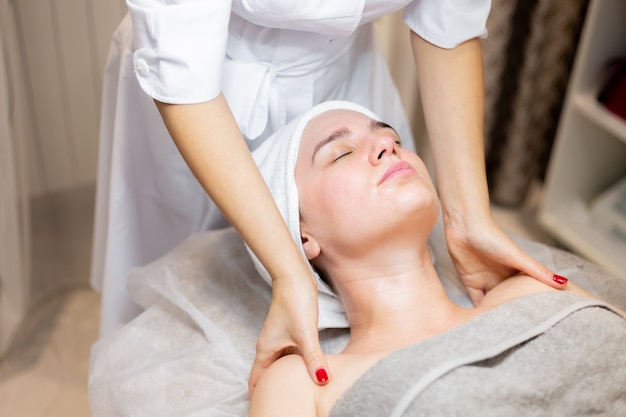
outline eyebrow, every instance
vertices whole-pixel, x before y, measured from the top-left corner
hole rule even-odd
[[[315,148],[312,155],[311,162],[313,163],[318,152],[325,146],[333,142],[346,137],[350,136],[352,132],[349,128],[345,127],[340,127],[323,140],[318,143]],[[370,119],[368,126],[371,132],[380,129],[389,128],[399,137],[398,133],[393,127],[386,123],[378,120]]]

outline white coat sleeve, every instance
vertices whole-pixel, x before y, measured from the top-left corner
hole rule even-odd
[[[453,48],[470,39],[477,37],[483,38],[487,36],[486,22],[491,6],[491,0],[415,0],[404,8],[403,20],[411,30],[429,42],[443,48]]]
[[[135,48],[133,55],[134,71],[141,88],[151,97],[164,102],[176,104],[186,104],[203,102],[216,98],[220,91],[222,70],[228,36],[228,26],[232,0],[126,0],[133,25]]]

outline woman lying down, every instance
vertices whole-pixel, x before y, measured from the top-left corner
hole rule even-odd
[[[557,291],[525,275],[512,277],[491,290],[476,308],[461,308],[447,297],[431,260],[426,241],[439,215],[438,197],[425,166],[417,155],[402,148],[396,132],[366,109],[348,102],[327,102],[310,110],[266,143],[268,155],[280,151],[284,161],[259,158],[259,165],[284,215],[299,210],[299,217],[285,215],[288,224],[317,273],[338,293],[345,307],[351,330],[348,346],[339,354],[326,357],[333,377],[325,387],[313,384],[300,354],[282,357],[268,369],[253,392],[250,416],[319,416],[526,415],[572,416],[581,415],[626,415],[626,322],[623,313],[571,284],[563,291]],[[284,152],[284,139],[299,143],[294,150]]]

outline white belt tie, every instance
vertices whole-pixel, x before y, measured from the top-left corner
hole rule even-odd
[[[261,61],[246,47],[245,42],[231,36],[228,42],[226,57],[223,68],[222,91],[243,135],[250,140],[254,140],[263,134],[267,127],[268,120],[275,129],[288,123],[286,100],[282,99],[275,82],[276,78],[295,77],[299,78],[294,90],[288,94],[298,95],[298,101],[302,107],[303,112],[314,105],[313,88],[315,71],[328,65],[346,54],[356,37],[352,36],[338,39],[329,43],[327,47],[319,51],[313,51],[304,57],[285,64],[275,64]]]

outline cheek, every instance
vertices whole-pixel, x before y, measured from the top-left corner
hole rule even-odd
[[[430,175],[428,170],[425,164],[421,158],[412,152],[402,149],[401,152],[401,158],[411,164],[414,168],[422,177],[430,179]]]
[[[363,199],[367,197],[358,181],[352,181],[349,175],[335,175],[308,184],[306,195],[302,195],[300,200],[302,215],[306,219],[307,223],[313,226],[319,231],[324,230],[328,230],[332,232],[342,227],[351,223],[351,220],[362,205]]]

